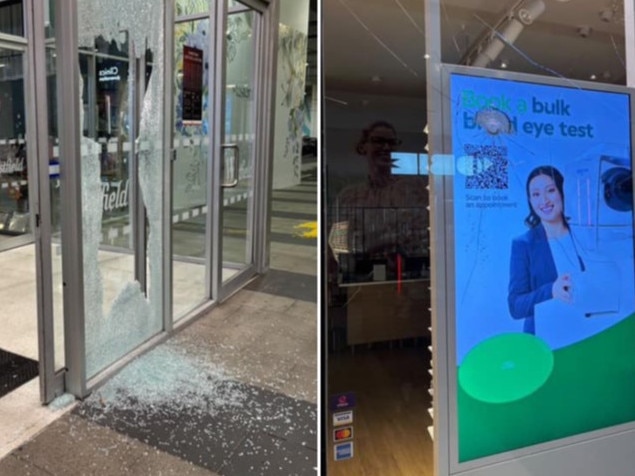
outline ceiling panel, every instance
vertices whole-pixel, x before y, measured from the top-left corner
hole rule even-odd
[[[324,58],[323,71],[326,89],[420,97],[425,95],[425,75],[424,0],[322,0],[323,50]],[[509,70],[589,80],[592,74],[599,80],[619,84],[625,81],[624,21],[622,1],[572,0],[544,0],[545,10],[532,24],[525,26],[512,47],[506,46],[491,67],[501,68],[501,61],[505,60]],[[519,7],[536,0],[513,1],[483,0],[443,0],[441,4],[443,57],[444,62],[458,63],[470,49],[478,45],[484,45],[493,28]]]

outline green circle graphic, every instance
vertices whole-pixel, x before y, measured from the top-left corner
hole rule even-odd
[[[544,341],[533,335],[522,333],[507,333],[490,338],[480,343],[468,352],[459,368],[458,374],[459,384],[468,395],[480,401],[491,403],[505,403],[515,401],[525,397],[536,391],[547,381],[553,369],[554,360],[552,351]]]

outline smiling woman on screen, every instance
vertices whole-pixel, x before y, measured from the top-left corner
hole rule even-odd
[[[576,277],[585,271],[585,265],[580,255],[565,216],[564,195],[563,189],[564,177],[554,166],[544,165],[533,169],[527,178],[526,189],[529,211],[524,223],[530,228],[527,232],[512,241],[508,298],[509,311],[514,319],[524,319],[524,332],[535,334],[534,311],[535,305],[553,298],[566,303],[573,303]]]

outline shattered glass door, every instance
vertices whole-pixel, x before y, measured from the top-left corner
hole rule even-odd
[[[78,64],[82,77],[81,103],[82,107],[81,181],[82,195],[82,233],[83,237],[86,355],[86,378],[90,378],[163,330],[162,246],[163,162],[164,158],[162,134],[163,122],[163,3],[134,0],[125,2],[81,0],[77,2],[79,24],[79,53]]]

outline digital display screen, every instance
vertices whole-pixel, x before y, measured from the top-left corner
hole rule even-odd
[[[455,311],[457,382],[458,450],[459,463],[635,421],[635,303],[630,98],[629,94],[580,88],[562,81],[559,86],[451,73],[450,78],[450,106],[454,163],[453,201],[455,253]]]

